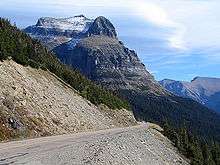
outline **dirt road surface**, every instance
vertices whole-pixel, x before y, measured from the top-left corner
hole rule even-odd
[[[94,165],[142,165],[176,165],[181,164],[183,165],[188,164],[178,153],[175,148],[171,145],[170,141],[157,131],[149,127],[149,124],[142,124],[137,126],[104,130],[93,132],[89,132],[67,135],[48,137],[3,143],[0,144],[0,165]]]

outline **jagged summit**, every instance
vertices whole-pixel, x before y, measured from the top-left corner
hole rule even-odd
[[[191,81],[191,82],[195,81],[201,77],[198,76],[196,77],[194,77]]]
[[[77,16],[65,18],[59,18],[47,17],[43,17],[39,19],[38,20],[36,25],[32,26],[33,27],[41,27],[51,29],[56,29],[62,31],[68,30],[71,31],[86,32],[94,20],[86,18],[84,15],[77,15]]]
[[[24,29],[24,32],[28,33],[31,37],[39,40],[44,44],[46,44],[49,49],[52,49],[57,46],[63,43],[70,41],[69,44],[72,47],[76,45],[80,39],[90,36],[99,35],[107,36],[109,37],[116,38],[117,34],[115,29],[113,25],[109,20],[102,16],[96,18],[95,20],[87,18],[87,17],[81,14],[82,15],[77,15],[72,17],[64,18],[43,17],[38,19],[37,23]]]
[[[40,18],[37,25],[26,27],[25,32],[29,33],[32,37],[38,39],[54,51],[63,62],[77,68],[90,78],[105,85],[108,84],[110,89],[118,89],[119,87],[125,89],[144,88],[148,85],[152,90],[149,91],[157,91],[164,94],[166,93],[154,79],[152,75],[147,71],[144,65],[140,60],[135,52],[135,51],[128,49],[122,42],[118,40],[116,30],[113,24],[108,19],[103,16],[99,16],[94,20],[86,18],[84,15],[73,16],[75,17],[63,18],[52,18],[48,17]]]
[[[219,78],[211,77],[202,77],[198,76],[194,78],[190,81],[192,82],[205,81],[219,81]]]
[[[109,20],[102,16],[99,16],[99,17],[95,19],[95,20],[91,26],[88,31],[88,36],[95,35],[104,35],[110,37],[116,38],[117,36],[117,34],[114,26]]]

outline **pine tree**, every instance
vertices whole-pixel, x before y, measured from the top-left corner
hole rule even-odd
[[[215,142],[212,142],[212,148],[211,146],[212,150],[211,151],[213,159],[216,165],[220,165],[220,147],[219,143]]]
[[[207,144],[206,143],[202,145],[203,156],[204,160],[203,165],[215,165],[215,163],[212,157],[211,151],[210,150]]]

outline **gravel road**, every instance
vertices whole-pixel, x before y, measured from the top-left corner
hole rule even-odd
[[[41,138],[5,143],[0,144],[0,165],[73,165],[92,165],[90,164],[99,165],[103,164],[108,165],[126,164],[129,165],[161,165],[168,164],[172,165],[184,164],[188,164],[178,153],[168,140],[156,130],[149,127],[149,124],[142,124],[137,126],[97,131],[98,132],[87,132],[69,135],[65,135]]]

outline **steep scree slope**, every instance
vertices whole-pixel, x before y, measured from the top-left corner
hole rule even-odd
[[[28,67],[25,67],[12,61],[7,61],[3,62],[0,62],[0,140],[6,140],[14,138],[21,138],[42,136],[59,134],[80,132],[90,130],[96,130],[133,125],[137,123],[136,122],[131,112],[124,110],[112,110],[104,106],[100,106],[98,107],[81,97],[77,92],[54,75],[47,71],[39,70]]]

